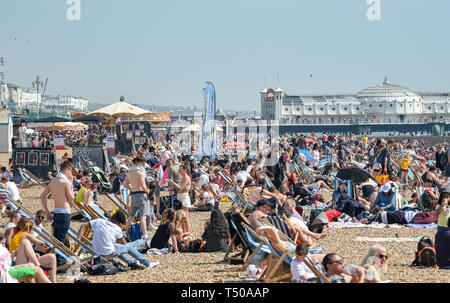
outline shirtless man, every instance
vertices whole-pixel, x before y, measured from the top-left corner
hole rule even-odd
[[[71,215],[70,206],[74,201],[73,184],[73,175],[72,177],[73,164],[68,161],[64,161],[60,167],[60,172],[47,186],[40,196],[42,204],[47,220],[52,223],[53,229],[53,236],[63,243],[66,243],[66,236],[70,226]],[[54,201],[54,209],[51,214],[47,205],[47,198],[50,193]],[[58,266],[63,265],[66,261],[59,254],[57,257],[57,262]]]
[[[148,200],[149,190],[146,181],[146,174],[144,166],[146,162],[145,158],[138,156],[133,161],[134,166],[130,169],[126,178],[123,185],[126,188],[130,190],[130,199],[131,201],[129,209],[129,215],[127,220],[126,229],[126,236],[129,236],[130,229],[132,222],[136,216],[138,211],[140,215],[140,222],[142,237],[142,239],[148,239],[147,228],[147,218],[149,215],[149,198]]]

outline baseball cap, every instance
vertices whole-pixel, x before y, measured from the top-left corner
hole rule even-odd
[[[338,185],[343,184],[347,185],[347,182],[345,181],[340,181],[339,183],[340,184]]]
[[[192,161],[196,158],[194,156],[190,156],[189,160]]]
[[[382,190],[385,194],[386,193],[391,189],[391,184],[389,183],[385,183],[382,188]]]

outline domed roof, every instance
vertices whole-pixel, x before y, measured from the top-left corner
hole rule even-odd
[[[357,98],[367,102],[386,101],[422,101],[422,97],[415,92],[409,89],[402,86],[392,84],[387,81],[387,77],[382,84],[370,87],[359,92],[356,96]]]

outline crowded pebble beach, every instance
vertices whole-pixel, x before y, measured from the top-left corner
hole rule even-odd
[[[450,283],[450,271],[427,267],[422,268],[410,267],[416,250],[418,238],[425,236],[434,238],[436,231],[432,229],[403,227],[404,228],[388,227],[383,228],[330,228],[328,236],[320,241],[320,245],[324,248],[324,252],[334,252],[339,254],[344,261],[359,264],[367,250],[374,242],[368,241],[367,238],[390,238],[389,242],[379,242],[389,251],[389,270],[383,278],[394,283]],[[241,277],[246,272],[239,271],[240,265],[233,265],[228,262],[223,262],[224,252],[200,253],[191,253],[171,254],[147,256],[153,262],[160,262],[160,266],[144,271],[130,271],[116,274],[111,276],[90,276],[85,273],[82,277],[94,283],[198,283],[255,282],[246,280]],[[32,186],[34,187],[19,190],[24,206],[33,211],[43,208],[39,197],[43,190],[42,186]],[[190,219],[193,238],[200,238],[203,231],[205,222],[209,220],[210,212],[195,212],[190,214]],[[108,199],[100,195],[100,204],[109,211],[115,207]],[[222,212],[226,212],[231,206],[231,202],[220,202],[219,207]],[[57,274],[57,282],[67,283],[72,281],[63,274]],[[0,229],[3,229],[9,219],[3,216],[0,220]],[[0,162],[6,163],[10,155],[3,153],[0,157]],[[71,225],[75,230],[79,230],[80,222],[72,221]],[[396,238],[402,239],[408,238],[413,240],[399,242],[392,239]],[[51,231],[50,223],[44,223],[45,230]],[[58,158],[62,157],[65,151],[57,151]],[[152,237],[155,231],[151,230],[148,235]],[[329,199],[332,193],[325,193]],[[363,237],[362,241],[356,240]]]

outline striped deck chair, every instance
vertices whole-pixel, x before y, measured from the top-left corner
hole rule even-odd
[[[323,167],[329,163],[330,163],[334,162],[333,158],[334,157],[330,155],[330,156],[325,157],[319,160],[319,167],[317,168],[321,168]]]
[[[336,192],[337,190],[340,182],[343,181],[347,183],[346,188],[347,193],[350,197],[354,199],[355,197],[353,183],[351,180],[343,180],[336,178],[334,182],[334,187]]]
[[[238,203],[239,200],[236,194],[234,194],[236,193],[231,191],[225,190],[223,190],[223,193],[233,202]]]
[[[256,172],[258,173],[260,177],[264,178],[265,182],[265,189],[267,190],[272,187],[275,188],[276,188],[273,183],[268,176],[263,170],[260,170]]]
[[[310,171],[307,168],[304,163],[300,163],[299,166],[302,177],[303,175],[304,183],[307,184],[311,184],[315,182],[315,180],[311,175]]]
[[[257,253],[261,251],[265,253],[266,254],[270,254],[271,252],[270,248],[266,245],[265,245],[263,241],[249,225],[244,222],[241,222],[241,224],[249,241],[249,242],[254,248],[253,252],[251,254],[247,259],[244,264],[241,270],[246,271],[248,267],[254,259]],[[258,241],[254,240],[257,239]]]
[[[22,169],[25,175],[30,177],[34,182],[40,185],[44,188],[46,188],[48,181],[45,181],[41,180],[28,170],[24,168]]]
[[[21,182],[18,187],[21,188],[28,188],[34,186],[39,185],[39,183],[32,179],[31,176],[26,173],[22,168],[19,168],[17,169],[21,177]]]
[[[122,211],[128,216],[128,210],[126,204],[124,204],[121,197],[116,194],[112,193],[109,193],[105,195],[118,209]]]
[[[399,202],[397,198],[398,198],[398,190],[395,186],[393,189],[394,194],[393,198],[395,202],[395,206],[396,210],[397,210],[401,208],[401,204],[399,207]],[[379,195],[382,191],[382,188],[379,188],[378,193]],[[373,207],[373,206],[372,202],[371,205],[371,211]]]
[[[103,219],[108,220],[108,215],[98,206],[100,205],[95,204],[87,205],[83,203],[85,202],[79,202],[80,207],[81,205],[81,210],[83,210],[90,216],[91,220],[96,219]]]
[[[8,197],[11,197],[12,195],[10,190],[8,189],[6,189],[0,188],[0,204],[6,204],[10,201],[8,201]]]
[[[71,264],[73,257],[78,257],[76,254],[52,235],[46,231],[38,227],[33,226],[33,230],[38,234],[45,244],[51,248],[51,251],[59,255],[67,261],[66,265],[59,266],[58,269],[63,269],[69,267]],[[21,204],[9,197],[7,197],[9,204],[12,208],[20,213],[23,217],[28,218],[32,218],[34,217],[33,213]],[[85,271],[90,264],[86,264],[91,261],[94,256],[92,255],[80,261],[81,266]]]
[[[222,170],[219,170],[219,174],[229,186],[232,186],[237,184],[230,178],[224,174]]]
[[[235,230],[235,234],[231,242],[232,244],[228,248],[225,254],[223,261],[227,261],[240,255],[243,262],[245,262],[254,248],[249,240],[246,235],[240,222],[246,222],[246,218],[239,213],[233,213],[229,218],[229,222],[231,223],[231,227]],[[243,247],[242,251],[230,257],[229,255],[231,251],[234,246],[234,242],[238,236]]]
[[[262,218],[263,222],[266,223],[270,223],[267,225],[271,225],[278,229],[278,230],[289,238],[293,243],[297,243],[298,233],[295,234],[295,235],[291,232],[291,228],[290,227],[283,217],[277,216],[267,216]]]
[[[417,187],[418,201],[418,205],[421,211],[424,211],[424,207],[423,203],[422,196],[427,189],[432,189],[432,188],[420,186]]]
[[[255,208],[255,206],[252,201],[243,194],[243,193],[236,191],[235,193],[239,200],[238,205],[244,213],[252,212]]]
[[[262,237],[267,245],[271,251],[271,255],[273,259],[271,263],[266,270],[266,273],[264,273],[263,281],[267,283],[271,283],[291,278],[292,276],[290,269],[290,265],[295,255],[291,255],[287,250],[280,251],[275,248],[270,241],[270,240],[265,237]],[[308,267],[315,275],[321,279],[326,283],[330,283],[329,279],[315,266],[309,257],[304,258],[304,262]],[[277,271],[280,267],[283,262],[289,265],[289,272],[287,273],[276,276],[275,275]]]

